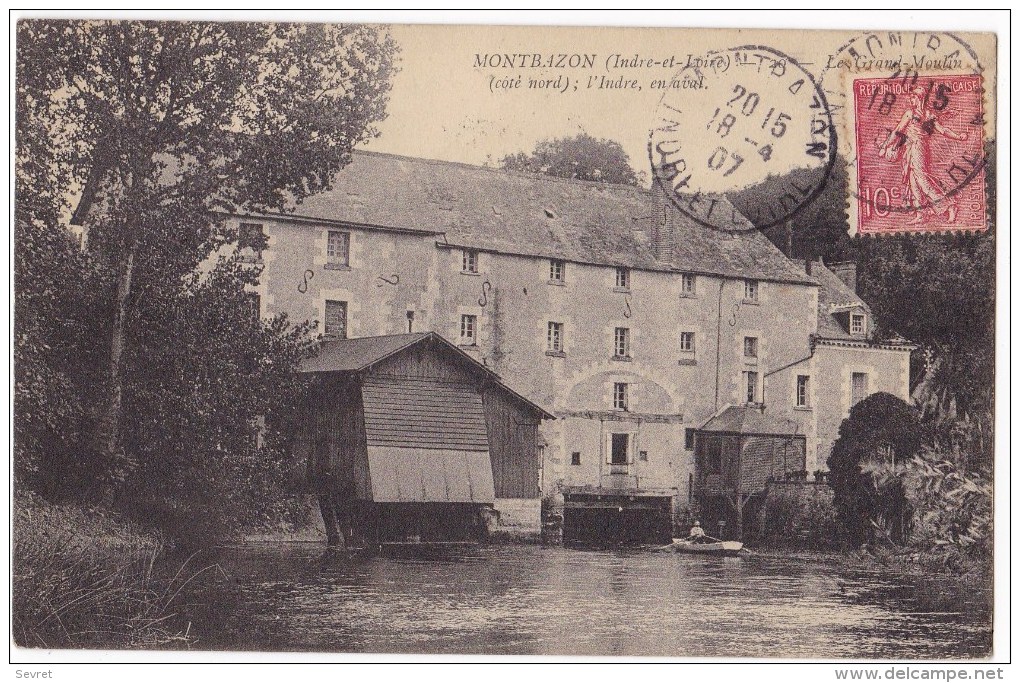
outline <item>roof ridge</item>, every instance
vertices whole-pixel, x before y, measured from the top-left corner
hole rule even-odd
[[[415,162],[457,167],[536,180],[549,181],[606,189],[621,189],[629,192],[647,195],[651,193],[653,189],[633,185],[575,178],[568,178],[536,172],[503,169],[495,167],[464,162],[413,156],[363,149],[352,149],[352,155],[371,155]]]

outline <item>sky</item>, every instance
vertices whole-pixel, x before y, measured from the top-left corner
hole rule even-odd
[[[648,172],[647,142],[663,92],[649,88],[651,79],[668,79],[680,71],[679,62],[692,55],[743,45],[766,45],[793,57],[816,77],[824,71],[827,60],[850,38],[862,34],[843,31],[812,31],[638,28],[393,25],[390,30],[400,47],[400,72],[394,77],[387,119],[378,126],[381,136],[364,146],[369,150],[477,164],[494,163],[505,154],[532,150],[538,140],[585,133],[617,141],[624,147],[635,170]],[[544,59],[560,54],[592,54],[595,64],[591,69],[501,68],[475,65],[478,54],[537,53]],[[490,80],[494,77],[554,77],[563,74],[579,87],[564,93],[526,88],[491,91]],[[671,68],[657,65],[607,69],[607,60],[617,54],[626,59],[659,61],[673,56],[677,61]],[[604,77],[613,82],[621,77],[636,80],[641,89],[587,89],[588,77]],[[986,54],[993,45],[991,37],[972,34],[967,38]],[[779,157],[776,173],[799,165],[799,160]],[[685,98],[687,93],[674,91],[669,97]]]

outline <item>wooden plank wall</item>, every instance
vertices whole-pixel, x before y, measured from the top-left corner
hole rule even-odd
[[[456,382],[473,383],[477,381],[477,375],[471,373],[451,357],[452,352],[448,350],[441,351],[435,347],[435,343],[421,343],[403,351],[382,361],[370,370],[370,375],[417,378]]]
[[[413,448],[457,449],[471,451],[489,451],[481,396],[473,385],[432,379],[380,377],[365,377],[362,392],[368,442],[369,446],[389,446]]]
[[[539,468],[539,448],[538,419],[504,392],[496,387],[489,387],[483,395],[496,498],[537,498],[539,494],[538,486]]]
[[[317,491],[329,490],[345,496],[370,497],[370,485],[362,403],[359,385],[349,378],[331,378],[324,381],[316,390],[305,419],[311,425],[309,454],[311,459],[310,473]]]

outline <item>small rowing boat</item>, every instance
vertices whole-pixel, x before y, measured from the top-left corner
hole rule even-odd
[[[724,541],[708,537],[703,537],[700,541],[694,542],[688,539],[674,539],[672,545],[667,547],[672,549],[678,553],[686,553],[731,556],[738,555],[743,547],[742,542],[736,541]]]

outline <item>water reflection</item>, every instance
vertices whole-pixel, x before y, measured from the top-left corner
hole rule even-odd
[[[988,615],[964,606],[956,613],[926,611],[922,589],[888,573],[850,571],[822,562],[764,557],[714,558],[632,550],[584,551],[532,546],[471,548],[431,557],[379,557],[322,553],[321,546],[296,544],[288,546],[227,549],[217,559],[230,578],[192,594],[188,611],[202,648],[351,652],[686,656],[952,658],[986,655],[991,639]]]

